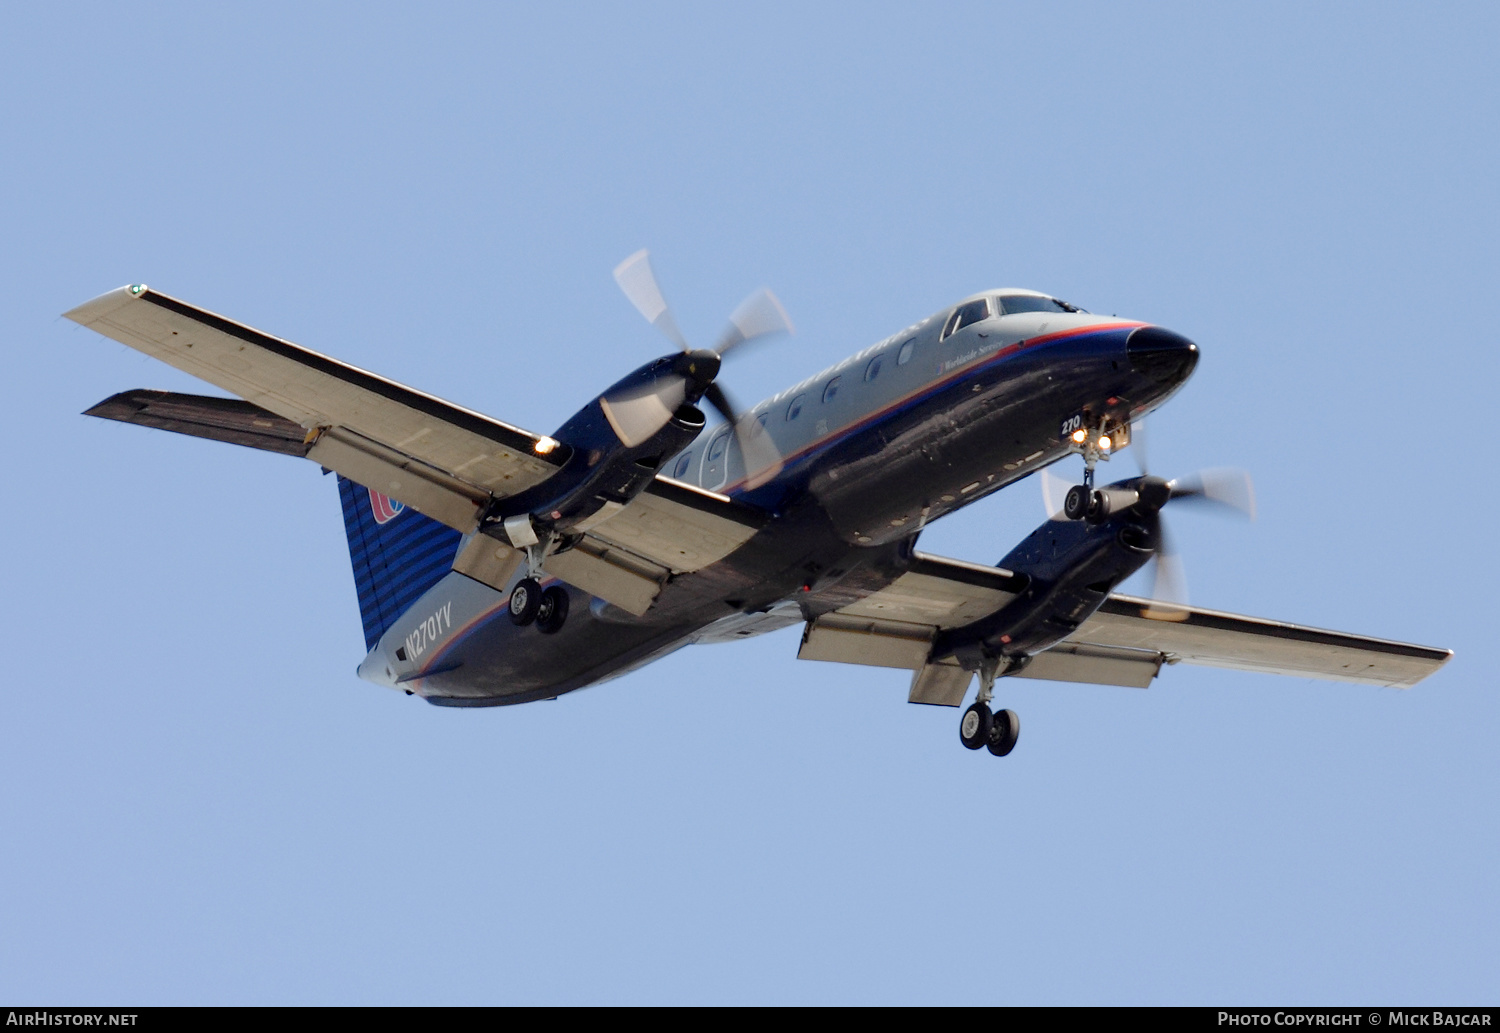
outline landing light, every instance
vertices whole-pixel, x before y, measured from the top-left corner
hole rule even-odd
[[[1083,429],[1077,429],[1071,436],[1072,441],[1082,444],[1087,438],[1087,431]]]
[[[547,436],[543,436],[534,444],[534,451],[540,455],[546,455],[558,448],[559,442]]]
[[[1099,439],[1098,445],[1100,449],[1107,450],[1111,448],[1111,438],[1107,435],[1102,435]]]

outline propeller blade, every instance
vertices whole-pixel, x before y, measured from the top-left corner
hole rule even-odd
[[[1048,519],[1061,521],[1067,519],[1064,513],[1064,504],[1068,490],[1072,487],[1071,483],[1052,473],[1050,467],[1042,470],[1040,474],[1040,481],[1042,496]]]
[[[770,435],[759,419],[752,414],[747,414],[735,423],[735,433],[745,462],[747,478],[746,487],[754,489],[774,479],[784,469],[784,461]]]
[[[738,417],[734,407],[727,394],[719,384],[713,382],[706,390],[703,396],[723,417],[726,421],[732,424],[737,422]]]
[[[642,315],[665,336],[685,352],[690,350],[680,331],[659,287],[650,264],[648,250],[643,249],[628,257],[614,269],[613,275],[621,290]]]
[[[1166,527],[1165,520],[1159,517],[1157,550],[1153,560],[1155,567],[1151,603],[1142,613],[1149,619],[1168,621],[1181,621],[1187,619],[1188,592],[1183,562]]]
[[[722,356],[739,345],[757,338],[780,332],[793,333],[793,327],[781,303],[769,289],[761,288],[744,300],[731,314],[729,324],[716,343],[713,350]]]
[[[679,375],[666,375],[658,378],[654,385],[620,394],[611,398],[603,397],[599,399],[601,409],[614,432],[626,447],[633,447],[649,439],[666,425],[686,399],[687,380]]]
[[[705,392],[704,397],[735,429],[736,438],[746,469],[748,488],[758,487],[777,476],[784,467],[784,461],[773,440],[759,420],[751,414],[739,415],[727,392],[715,382]]]
[[[1254,519],[1256,514],[1253,484],[1249,474],[1245,470],[1234,468],[1214,468],[1204,470],[1170,482],[1173,500],[1188,500],[1225,506]]]
[[[1146,422],[1143,417],[1130,424],[1130,445],[1134,459],[1140,471],[1143,476],[1149,475],[1148,450],[1147,443]]]

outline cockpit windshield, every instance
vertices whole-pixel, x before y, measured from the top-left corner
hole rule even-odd
[[[1006,295],[996,299],[1002,307],[1002,314],[1007,315],[1028,312],[1076,312],[1080,311],[1077,307],[1052,298],[1032,295]]]

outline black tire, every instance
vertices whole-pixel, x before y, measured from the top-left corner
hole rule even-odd
[[[1004,709],[995,713],[986,745],[991,754],[997,756],[1006,756],[1013,750],[1019,737],[1020,725],[1018,715],[1012,710]]]
[[[980,702],[976,702],[965,711],[960,726],[960,736],[962,744],[968,749],[977,750],[987,744],[993,720],[993,716],[988,706]]]
[[[561,630],[568,616],[570,600],[567,590],[557,584],[545,589],[542,593],[536,617],[536,623],[538,630],[545,634],[554,634]]]
[[[1100,491],[1096,490],[1090,495],[1085,519],[1090,523],[1096,525],[1103,524],[1110,516],[1110,504],[1108,498]]]
[[[1073,485],[1066,494],[1064,508],[1064,515],[1071,520],[1080,520],[1086,516],[1090,505],[1090,493],[1084,485]]]
[[[509,612],[512,623],[518,626],[525,626],[530,624],[536,619],[541,600],[542,592],[539,582],[532,578],[524,578],[513,587],[509,602]]]

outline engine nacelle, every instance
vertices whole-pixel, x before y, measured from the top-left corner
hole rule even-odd
[[[597,397],[567,421],[551,436],[569,451],[562,467],[545,482],[527,491],[499,501],[486,517],[484,532],[521,547],[530,543],[528,531],[538,536],[551,532],[566,534],[588,528],[590,523],[633,500],[652,480],[664,463],[694,441],[705,426],[705,415],[692,404],[680,405],[658,432],[634,445],[625,445],[609,420]],[[671,372],[674,357],[667,357],[641,367],[605,392],[606,397],[649,388],[657,376]]]
[[[1103,488],[1093,493],[1098,500],[1098,515],[1090,511],[1087,520],[1050,520],[1036,529],[1000,562],[1000,566],[1028,578],[1027,588],[1002,610],[973,624],[943,633],[934,644],[933,660],[955,655],[966,668],[978,669],[984,656],[1010,658],[1018,664],[1069,636],[1100,607],[1113,589],[1152,558],[1160,542],[1159,510],[1170,492],[1144,478]]]

